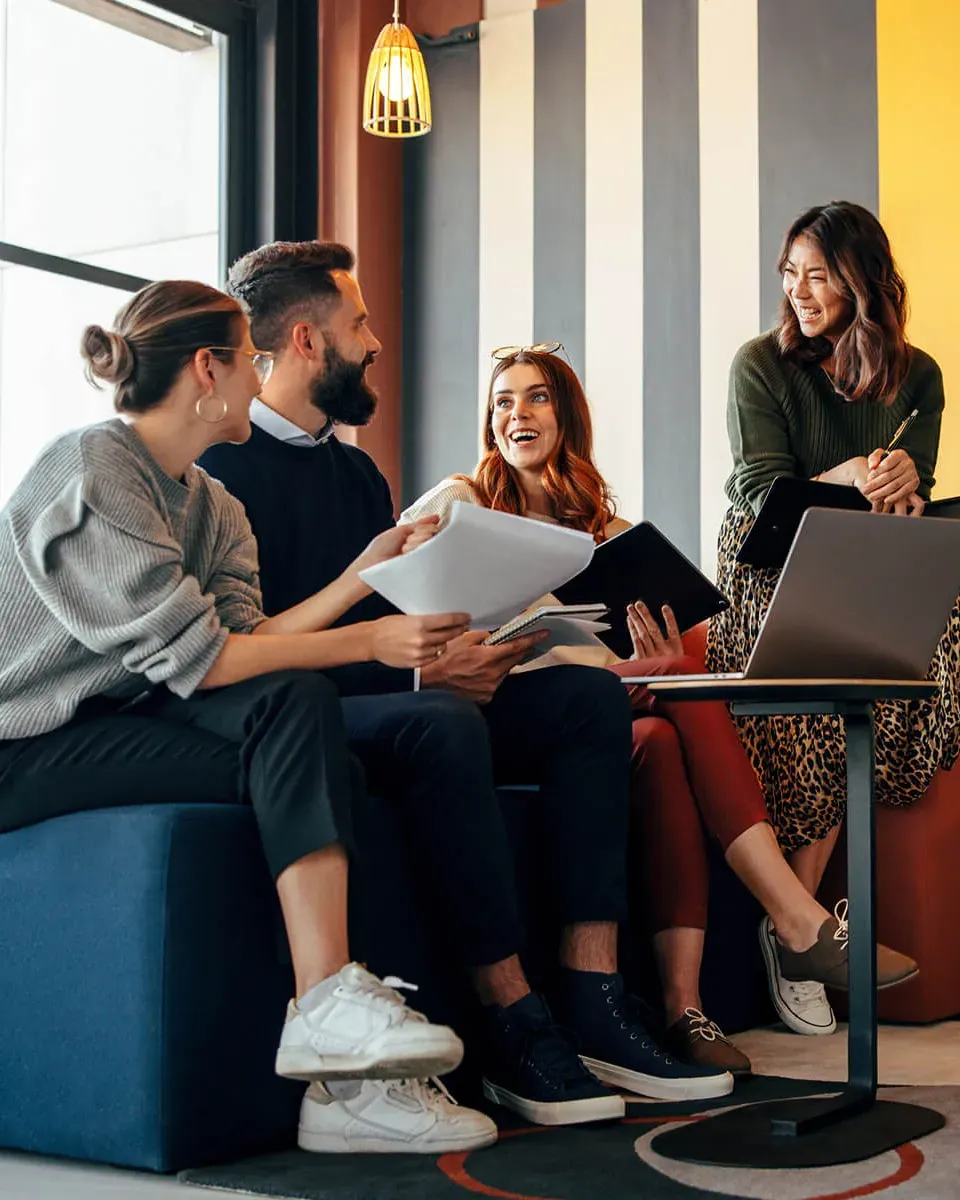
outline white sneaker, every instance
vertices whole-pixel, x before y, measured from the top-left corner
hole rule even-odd
[[[463,1044],[451,1028],[430,1024],[424,1016],[409,1008],[394,987],[417,988],[391,976],[381,980],[353,962],[309,991],[298,1003],[290,1002],[276,1060],[276,1074],[300,1080],[377,1078],[398,1079],[437,1076],[455,1068],[463,1057]]]
[[[371,1080],[332,1084],[338,1095],[332,1095],[323,1084],[315,1083],[308,1088],[301,1106],[298,1145],[306,1151],[324,1153],[345,1153],[349,1152],[439,1154],[477,1150],[494,1144],[497,1139],[497,1127],[489,1117],[475,1110],[460,1107],[438,1081],[409,1079],[400,1081]]]
[[[835,1032],[837,1023],[832,1009],[827,999],[824,986],[814,981],[794,982],[785,979],[780,970],[775,929],[770,916],[764,916],[759,925],[759,936],[767,973],[771,996],[778,1015],[784,1024],[795,1033],[810,1036],[825,1036]]]

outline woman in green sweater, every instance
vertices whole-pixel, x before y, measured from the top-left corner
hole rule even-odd
[[[812,208],[797,219],[786,236],[779,264],[784,294],[777,327],[740,348],[731,367],[728,425],[734,468],[725,488],[731,503],[719,536],[718,584],[731,601],[729,610],[711,623],[707,665],[714,671],[741,671],[754,643],[778,579],[778,571],[738,564],[735,557],[773,481],[781,475],[856,486],[879,512],[919,517],[933,485],[944,399],[941,372],[934,359],[905,340],[906,292],[881,225],[867,209],[845,202]],[[814,895],[837,838],[845,797],[844,743],[838,717],[741,718],[740,733],[763,785],[777,836],[799,877]],[[942,689],[932,701],[882,703],[877,710],[877,798],[883,803],[905,805],[920,799],[939,766],[950,767],[957,758],[960,733],[960,612],[955,608],[930,670]],[[814,1032],[818,1021],[803,1020],[827,1005],[822,986],[790,984],[774,976],[776,959],[768,943],[773,935],[765,919],[760,931],[773,991],[785,992],[799,1031]],[[883,450],[903,420],[915,408],[919,415],[895,451],[883,459]]]

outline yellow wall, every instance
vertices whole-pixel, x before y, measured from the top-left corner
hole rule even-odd
[[[960,495],[960,72],[956,61],[960,42],[960,0],[877,0],[880,214],[910,291],[912,317],[909,329],[911,340],[937,358],[943,370],[947,402],[941,439],[936,495]]]

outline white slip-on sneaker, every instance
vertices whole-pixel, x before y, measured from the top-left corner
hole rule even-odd
[[[495,1123],[482,1112],[459,1106],[438,1080],[368,1080],[330,1084],[334,1094],[323,1084],[314,1083],[308,1088],[301,1106],[298,1143],[303,1150],[320,1153],[388,1153],[441,1154],[476,1150],[495,1144],[498,1135]]]
[[[826,1036],[836,1031],[836,1019],[822,984],[813,981],[793,982],[785,979],[780,969],[775,930],[770,916],[764,916],[759,925],[759,938],[767,973],[771,997],[781,1021],[793,1032],[808,1036]]]
[[[276,1058],[277,1075],[303,1080],[382,1078],[393,1079],[424,1078],[452,1071],[462,1060],[463,1044],[451,1028],[430,1024],[424,1016],[409,1008],[395,987],[417,988],[391,976],[381,980],[353,962],[309,991],[299,1002],[290,1002]]]

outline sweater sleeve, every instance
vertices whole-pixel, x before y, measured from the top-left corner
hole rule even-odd
[[[769,488],[778,476],[797,476],[798,464],[790,442],[788,417],[784,407],[785,395],[771,372],[759,358],[751,342],[739,350],[731,366],[727,412],[727,428],[734,465],[727,487],[727,494],[733,502],[758,512]]]
[[[942,372],[935,360],[920,351],[914,351],[919,360],[908,382],[908,400],[910,407],[918,409],[918,417],[904,437],[901,446],[913,460],[920,478],[919,493],[927,501],[935,482],[934,473],[938,454],[942,416],[945,403]]]
[[[426,516],[439,515],[441,527],[445,525],[450,515],[454,503],[458,501],[478,505],[478,500],[473,489],[466,481],[454,479],[446,479],[419,498],[402,513],[399,519],[400,523],[411,523]]]
[[[206,480],[216,510],[220,515],[221,533],[217,550],[217,562],[207,586],[214,596],[217,614],[222,625],[233,633],[249,633],[265,619],[260,585],[257,544],[242,504],[215,481]]]
[[[105,479],[75,477],[31,524],[13,526],[17,556],[31,586],[51,614],[77,641],[96,654],[119,656],[125,669],[167,686],[178,696],[189,696],[202,681],[222,649],[228,633],[218,617],[213,595],[202,593],[197,578],[184,572],[182,548],[173,538],[158,511],[145,499]]]

